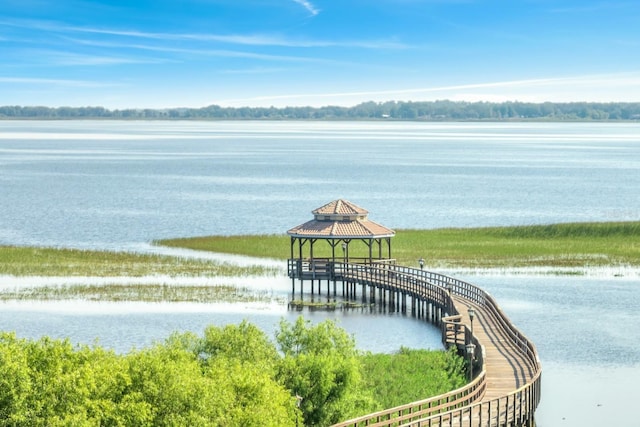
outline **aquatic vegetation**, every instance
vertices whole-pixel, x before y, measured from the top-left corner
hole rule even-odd
[[[133,253],[129,252],[95,251],[59,248],[0,246],[0,275],[27,276],[83,276],[106,277],[125,276],[136,277],[152,275],[191,276],[211,277],[218,276],[235,277],[278,274],[279,270],[258,265],[246,266],[239,266],[231,263],[162,255]]]
[[[202,303],[225,302],[270,302],[277,299],[271,292],[252,290],[246,287],[227,285],[205,286],[194,286],[159,284],[154,285],[118,284],[111,284],[107,285],[82,285],[25,287],[0,291],[0,300],[37,300],[41,301],[52,300],[56,301],[69,300],[103,301],[116,302],[131,301],[152,302],[193,302]]]
[[[417,266],[418,258],[425,258],[428,267],[435,268],[465,267],[476,268],[535,267],[565,267],[640,266],[640,222],[612,222],[608,223],[584,223],[474,228],[451,228],[427,230],[397,230],[392,245],[392,255],[400,264]],[[210,251],[283,259],[290,257],[289,237],[285,235],[259,235],[255,236],[210,236],[155,241],[156,244]],[[366,256],[367,247],[351,244],[349,253],[354,257]],[[318,244],[314,254],[319,257],[330,255],[328,247]]]

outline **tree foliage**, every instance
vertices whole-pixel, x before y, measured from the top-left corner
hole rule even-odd
[[[372,363],[356,349],[354,339],[330,320],[313,326],[301,317],[293,324],[282,320],[274,343],[257,327],[247,322],[221,327],[209,326],[201,337],[192,333],[174,333],[163,342],[124,354],[118,354],[98,346],[74,345],[68,340],[55,340],[45,337],[38,340],[19,339],[12,333],[0,333],[0,426],[275,426],[324,426],[380,408],[369,391],[384,382],[373,379],[381,375],[392,383],[405,383],[404,377],[389,378],[389,374],[415,376],[423,361],[407,358],[394,363],[407,366],[404,371],[388,369],[390,365],[379,361]],[[433,369],[444,385],[453,368],[448,362],[435,365]],[[362,360],[367,371],[368,382],[364,381]],[[392,387],[381,392],[395,394],[397,389]]]
[[[211,346],[207,339],[188,334],[171,336],[166,342],[121,356],[99,347],[74,346],[67,340],[53,340],[48,338],[32,341],[16,338],[14,334],[1,333],[0,341],[0,425],[15,426],[179,426],[187,425],[208,426],[294,426],[298,409],[290,393],[274,378],[275,366],[270,372],[264,370],[265,364],[251,364],[246,359],[247,353],[236,357],[237,351],[243,344],[231,346],[216,353],[206,353]],[[221,330],[211,326],[207,331],[208,335],[224,334],[237,344],[248,341],[241,334],[254,328],[245,325]],[[263,354],[275,364],[276,348],[264,337],[255,336],[249,341],[265,343]]]
[[[361,372],[361,363],[356,350],[354,339],[332,322],[324,322],[314,326],[300,316],[293,326],[283,320],[276,338],[284,357],[279,367],[278,377],[300,399],[299,404],[304,415],[304,424],[310,426],[320,426],[329,425],[358,414],[365,413],[373,407],[373,401],[363,387]]]

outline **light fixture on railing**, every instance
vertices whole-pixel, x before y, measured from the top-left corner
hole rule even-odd
[[[425,260],[421,257],[418,261],[419,265],[421,270],[423,270],[425,262]]]
[[[473,321],[476,313],[474,309],[473,308],[469,308],[468,310],[468,314],[470,319],[471,327],[471,333],[473,336]]]
[[[472,343],[468,343],[465,347],[467,355],[469,358],[469,380],[470,382],[473,378],[473,366],[475,350],[476,346]]]

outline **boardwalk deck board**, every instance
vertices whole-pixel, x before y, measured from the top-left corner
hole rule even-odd
[[[486,310],[480,305],[460,297],[454,297],[453,301],[462,317],[462,323],[471,326],[468,309],[473,308],[475,312],[473,333],[482,344],[485,350],[485,369],[488,377],[484,400],[486,401],[503,396],[519,388],[531,380],[536,373],[528,360],[509,338],[502,328],[494,315]]]

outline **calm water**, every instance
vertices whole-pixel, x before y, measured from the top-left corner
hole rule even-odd
[[[336,198],[345,198],[370,210],[370,218],[392,228],[429,228],[549,223],[575,221],[637,220],[640,216],[640,124],[307,123],[203,122],[0,122],[0,244],[35,245],[149,251],[151,239],[211,234],[280,233],[311,218],[310,211]],[[543,401],[538,412],[539,426],[633,425],[634,384],[640,380],[640,277],[636,271],[606,271],[584,276],[554,276],[500,273],[484,274],[454,273],[491,291],[511,319],[537,344],[544,366]],[[200,332],[209,323],[224,324],[247,318],[272,332],[280,319],[296,317],[281,307],[123,304],[10,304],[1,305],[0,327],[27,336],[71,336],[75,341],[100,343],[123,351],[167,336],[173,329]],[[377,351],[392,351],[401,345],[438,347],[439,333],[408,317],[339,312],[308,314],[314,322],[334,317],[355,336],[361,347]],[[267,285],[276,293],[288,291],[287,279],[275,279]],[[399,338],[389,344],[382,334]],[[11,286],[11,278],[1,278],[0,283]]]

